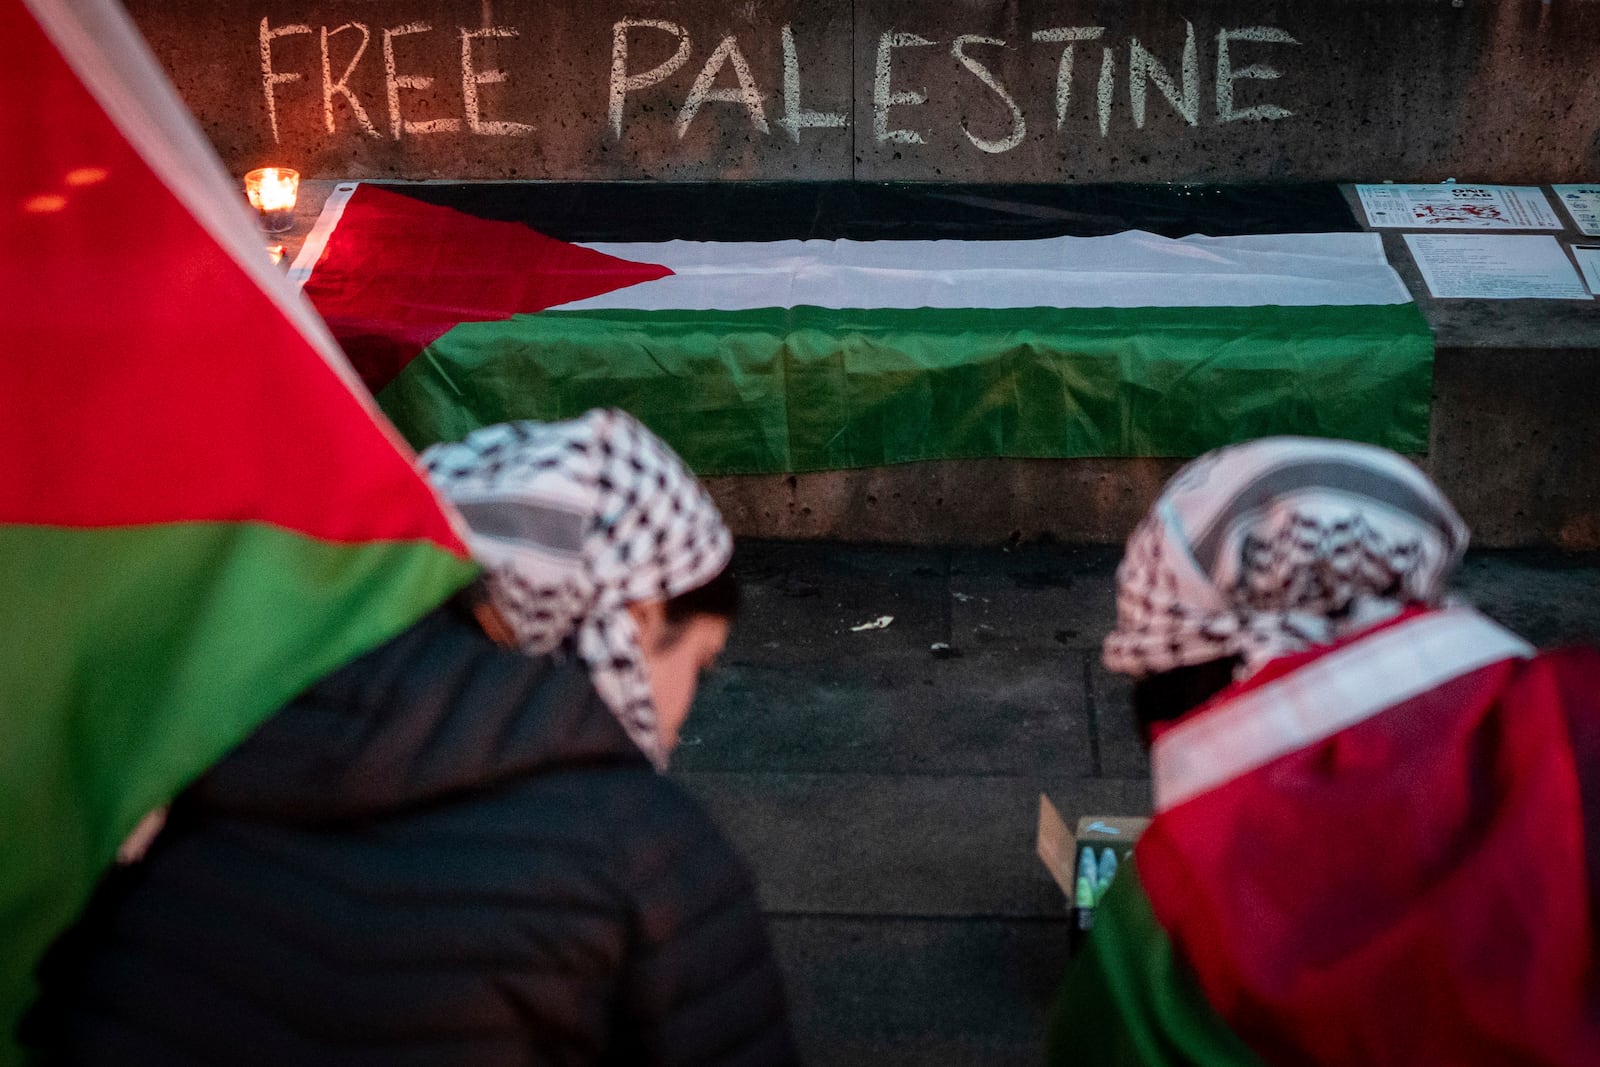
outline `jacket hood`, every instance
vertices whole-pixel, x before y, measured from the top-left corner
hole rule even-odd
[[[635,762],[648,772],[650,764],[601,701],[580,664],[561,664],[502,649],[448,609],[439,609],[387,643],[325,677],[288,704],[197,782],[185,799],[217,810],[275,822],[308,823],[380,816],[564,767]]]

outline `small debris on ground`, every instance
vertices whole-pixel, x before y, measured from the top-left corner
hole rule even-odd
[[[795,598],[802,598],[820,595],[820,587],[818,583],[786,575],[773,584],[781,596]]]
[[[945,642],[936,642],[930,645],[930,651],[935,659],[946,660],[960,657],[962,653],[960,649]]]
[[[870,621],[854,626],[850,627],[851,632],[860,632],[887,628],[894,621],[894,617],[889,615],[884,615]]]

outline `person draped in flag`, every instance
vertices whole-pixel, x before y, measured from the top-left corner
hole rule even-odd
[[[1600,1004],[1594,920],[1600,899],[1600,857],[1590,854],[1600,827],[1600,655],[1582,648],[1542,653],[1445,593],[1466,546],[1468,529],[1436,487],[1404,458],[1371,446],[1303,438],[1270,438],[1206,454],[1176,475],[1131,537],[1118,573],[1117,628],[1104,640],[1104,664],[1135,679],[1133,704],[1150,741],[1155,817],[1097,911],[1095,931],[1065,983],[1050,1025],[1051,1063],[1256,1065],[1575,1064],[1600,1062]]]
[[[385,645],[312,685],[178,798],[146,855],[108,881],[84,919],[56,945],[41,971],[42,996],[22,1034],[45,1058],[67,1062],[787,1064],[795,1060],[780,981],[748,871],[696,802],[662,773],[699,678],[723,646],[739,594],[729,569],[731,538],[711,500],[676,456],[638,422],[618,411],[596,411],[569,423],[494,425],[422,457],[430,476],[468,521],[468,543],[485,569],[480,584]]]

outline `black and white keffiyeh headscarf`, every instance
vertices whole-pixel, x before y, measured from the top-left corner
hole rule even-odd
[[[579,658],[589,669],[595,688],[631,738],[659,769],[665,767],[651,692],[645,675],[637,628],[625,605],[637,601],[672,598],[707,583],[729,563],[732,539],[710,497],[671,449],[630,415],[618,410],[593,410],[580,418],[560,423],[512,422],[481,428],[458,443],[432,446],[420,458],[431,479],[461,512],[469,527],[469,547],[484,568],[489,595],[525,653]]]
[[[1311,438],[1277,437],[1213,451],[1188,465],[1175,476],[1130,538],[1118,574],[1118,625],[1103,644],[1103,660],[1108,669],[1137,677],[1237,655],[1241,681],[1271,658],[1327,643],[1399,613],[1406,605],[1438,605],[1448,578],[1465,550],[1469,532],[1455,510],[1425,475],[1401,456],[1374,446]]]

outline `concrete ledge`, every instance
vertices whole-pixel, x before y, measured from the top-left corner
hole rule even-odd
[[[1440,344],[1435,361],[1430,453],[1415,458],[1460,510],[1480,547],[1556,547],[1578,550],[1600,549],[1600,308],[1591,309],[1593,338],[1587,343],[1544,347],[1533,309],[1515,307],[1505,314],[1525,323],[1524,344],[1481,347]],[[1096,458],[1076,460],[962,460],[782,476],[738,476],[707,479],[707,486],[739,536],[925,544],[971,544],[1051,538],[1070,543],[1121,543],[1183,459]]]
[[[1470,524],[1475,544],[1485,547],[1551,546],[1586,550],[1600,547],[1600,379],[1596,360],[1600,353],[1600,320],[1596,319],[1596,335],[1587,347],[1441,347],[1436,358],[1432,449],[1422,463]]]
[[[1182,460],[1181,459],[959,460],[914,463],[888,467],[787,475],[730,476],[705,479],[707,485],[737,535],[789,539],[826,539],[917,544],[962,543],[974,544],[1051,537],[1074,543],[1120,543]]]
[[[1428,455],[1415,457],[1458,507],[1481,547],[1557,547],[1582,551],[1600,546],[1600,301],[1433,299],[1398,231],[1384,232],[1386,255],[1408,287],[1435,335],[1434,399]],[[708,485],[735,531],[743,536],[918,543],[982,543],[1049,538],[1075,543],[1120,543],[1183,460],[1098,458],[1075,460],[982,460],[921,463],[865,470],[708,479]],[[1593,243],[1570,226],[1556,236],[1566,243]],[[1345,190],[1358,220],[1364,219],[1351,186]]]
[[[1397,232],[1384,233],[1385,249],[1435,334],[1434,403],[1428,455],[1415,457],[1460,509],[1480,547],[1557,547],[1582,551],[1600,547],[1600,301],[1434,300]],[[729,476],[706,479],[709,488],[738,537],[914,544],[988,544],[1046,539],[1089,544],[1120,544],[1182,460],[1174,458],[1094,458],[1075,460],[954,460],[792,475]],[[334,183],[314,180],[305,184],[295,228],[284,242],[293,258]],[[1556,236],[1567,243],[1589,241],[1570,227]]]

